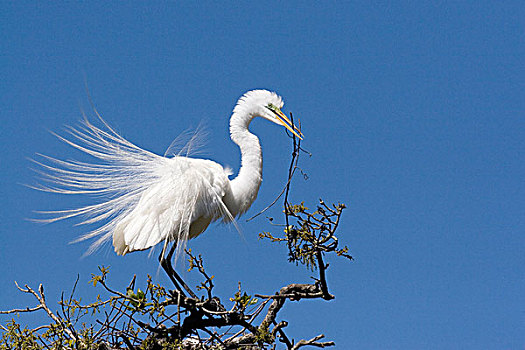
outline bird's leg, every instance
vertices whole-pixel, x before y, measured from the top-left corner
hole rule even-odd
[[[184,296],[186,296],[181,286],[186,290],[191,297],[198,299],[197,295],[192,291],[189,287],[178,274],[172,266],[172,258],[177,246],[177,242],[174,242],[166,257],[163,256],[166,250],[165,247],[162,251],[160,257],[159,255],[159,260],[160,264],[174,285],[180,293]]]
[[[171,257],[172,253],[171,253],[174,249],[172,248],[176,247],[175,243],[168,254],[169,257],[164,257],[166,250],[167,246],[164,246],[159,257],[159,262],[161,266],[164,270],[174,285],[177,290],[185,297],[186,297],[186,295],[183,290],[174,278],[173,276],[175,272],[172,266],[171,261]]]
[[[176,271],[171,265],[172,257],[176,247],[176,243],[174,243],[168,254],[167,259],[168,262],[172,271],[173,276],[177,281],[188,293],[192,298],[197,299],[198,299],[197,295],[193,292]]]

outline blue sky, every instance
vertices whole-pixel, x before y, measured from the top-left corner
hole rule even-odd
[[[110,284],[122,287],[135,275],[154,274],[159,281],[166,281],[157,271],[157,261],[145,252],[118,258],[109,246],[81,260],[88,243],[67,244],[86,230],[72,221],[43,226],[27,221],[35,210],[68,208],[86,202],[86,198],[67,198],[33,191],[21,185],[36,183],[28,158],[43,153],[63,158],[82,157],[48,133],[79,122],[82,110],[90,109],[84,86],[85,78],[95,105],[107,121],[125,137],[146,149],[162,154],[178,134],[204,120],[210,132],[205,156],[238,169],[240,152],[228,137],[227,122],[236,99],[248,89],[263,88],[277,91],[285,100],[284,111],[301,118],[305,146],[314,156],[301,159],[309,180],[296,179],[292,200],[313,204],[321,195],[326,201],[347,203],[339,235],[356,259],[353,263],[331,261],[329,284],[337,299],[329,303],[313,301],[289,305],[280,317],[290,322],[289,333],[294,339],[309,338],[321,331],[341,349],[521,349],[525,344],[524,222],[525,56],[525,10],[520,1],[432,2],[329,2],[201,3],[197,5],[161,2],[148,7],[141,3],[70,2],[57,4],[3,1],[0,5],[1,58],[0,198],[0,238],[0,309],[33,305],[32,299],[17,292],[13,280],[35,286],[43,282],[50,302],[69,290],[80,273],[79,295],[89,298],[97,292],[86,283],[98,265],[111,265]],[[285,248],[257,241],[257,232],[271,229],[263,217],[249,222],[240,219],[244,239],[231,228],[215,225],[189,245],[204,256],[208,270],[216,276],[217,292],[226,297],[233,294],[240,279],[249,293],[272,293],[287,282],[307,282],[310,274],[286,262]],[[256,120],[251,129],[260,136],[264,151],[264,182],[250,215],[265,207],[277,194],[285,181],[291,143],[282,130],[269,122]]]

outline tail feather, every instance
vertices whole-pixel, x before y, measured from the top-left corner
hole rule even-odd
[[[106,130],[99,129],[85,118],[79,128],[67,128],[70,138],[55,135],[62,141],[93,158],[94,162],[63,160],[40,154],[40,160],[33,160],[40,168],[38,172],[46,185],[38,185],[33,187],[50,193],[88,195],[96,199],[97,203],[74,209],[38,212],[46,217],[37,221],[50,222],[77,217],[81,218],[77,225],[100,225],[94,229],[78,238],[72,242],[95,239],[86,253],[90,254],[106,242],[112,240],[116,254],[123,255],[133,251],[147,249],[163,242],[165,250],[169,241],[177,241],[176,260],[184,251],[187,241],[204,231],[211,221],[221,218],[226,222],[233,223],[240,233],[234,218],[222,200],[230,185],[228,177],[230,171],[209,160],[187,158],[190,152],[194,153],[199,143],[199,132],[193,135],[182,149],[172,158],[163,157],[142,149],[125,139],[113,130],[100,116]],[[175,151],[172,143],[167,153]]]
[[[81,216],[80,225],[98,224],[102,225],[74,240],[76,242],[98,237],[92,244],[86,254],[90,254],[110,239],[112,235],[117,253],[126,254],[126,249],[136,250],[143,246],[151,246],[160,239],[153,229],[145,242],[137,239],[131,247],[125,243],[122,229],[126,226],[122,222],[133,210],[146,190],[159,182],[162,178],[166,163],[169,159],[145,150],[126,140],[112,129],[101,117],[105,131],[95,126],[85,117],[79,127],[67,127],[66,131],[70,138],[54,134],[60,140],[93,158],[95,162],[87,162],[72,160],[62,160],[38,153],[39,160],[31,160],[40,168],[36,171],[40,176],[42,183],[31,187],[35,189],[52,193],[83,195],[87,194],[96,198],[98,203],[73,209],[46,211],[36,211],[41,217],[34,220],[48,223]],[[191,138],[192,144],[187,147],[187,152],[195,147],[195,138]]]

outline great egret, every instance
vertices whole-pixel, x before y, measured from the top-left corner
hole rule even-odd
[[[246,93],[238,100],[230,120],[230,137],[240,148],[242,158],[240,171],[233,180],[229,180],[230,171],[210,160],[191,158],[179,155],[169,158],[154,154],[129,142],[104,123],[107,131],[97,128],[85,119],[81,128],[68,128],[68,132],[74,137],[76,141],[57,136],[66,143],[98,159],[99,163],[89,163],[77,161],[65,161],[43,156],[54,165],[38,163],[44,167],[44,178],[55,185],[39,188],[50,192],[66,194],[91,194],[105,199],[96,204],[70,210],[44,212],[53,216],[48,222],[79,216],[87,216],[81,224],[106,223],[76,240],[79,241],[99,236],[89,249],[90,253],[106,241],[112,239],[115,252],[119,255],[150,248],[164,241],[161,259],[169,242],[182,243],[201,234],[211,222],[220,219],[228,222],[247,211],[256,198],[262,179],[262,151],[257,136],[251,133],[248,127],[254,117],[262,117],[284,127],[302,140],[302,132],[282,113],[283,100],[275,93],[264,90],[254,90]]]

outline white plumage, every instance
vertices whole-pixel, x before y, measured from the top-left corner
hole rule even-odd
[[[44,179],[54,186],[39,186],[38,189],[61,194],[91,194],[100,201],[96,204],[70,210],[44,212],[52,217],[43,221],[49,222],[79,216],[84,217],[82,224],[102,223],[98,228],[81,237],[77,241],[98,237],[87,252],[90,253],[112,237],[115,252],[120,255],[134,251],[147,249],[163,242],[176,241],[180,243],[178,249],[182,249],[187,240],[195,237],[204,231],[211,222],[220,219],[229,222],[249,209],[256,197],[262,180],[262,151],[257,137],[247,128],[254,117],[261,117],[283,126],[300,138],[301,133],[280,110],[283,105],[282,99],[274,93],[264,90],[256,90],[245,93],[239,100],[230,119],[230,132],[232,140],[240,147],[242,163],[238,176],[230,182],[231,171],[212,161],[184,156],[180,153],[170,158],[160,156],[140,148],[125,139],[104,123],[107,131],[97,128],[86,119],[80,128],[67,128],[75,141],[58,136],[63,141],[97,159],[96,163],[64,161],[42,155],[49,162],[39,163],[43,168]],[[192,146],[190,141],[185,150],[190,150]]]

